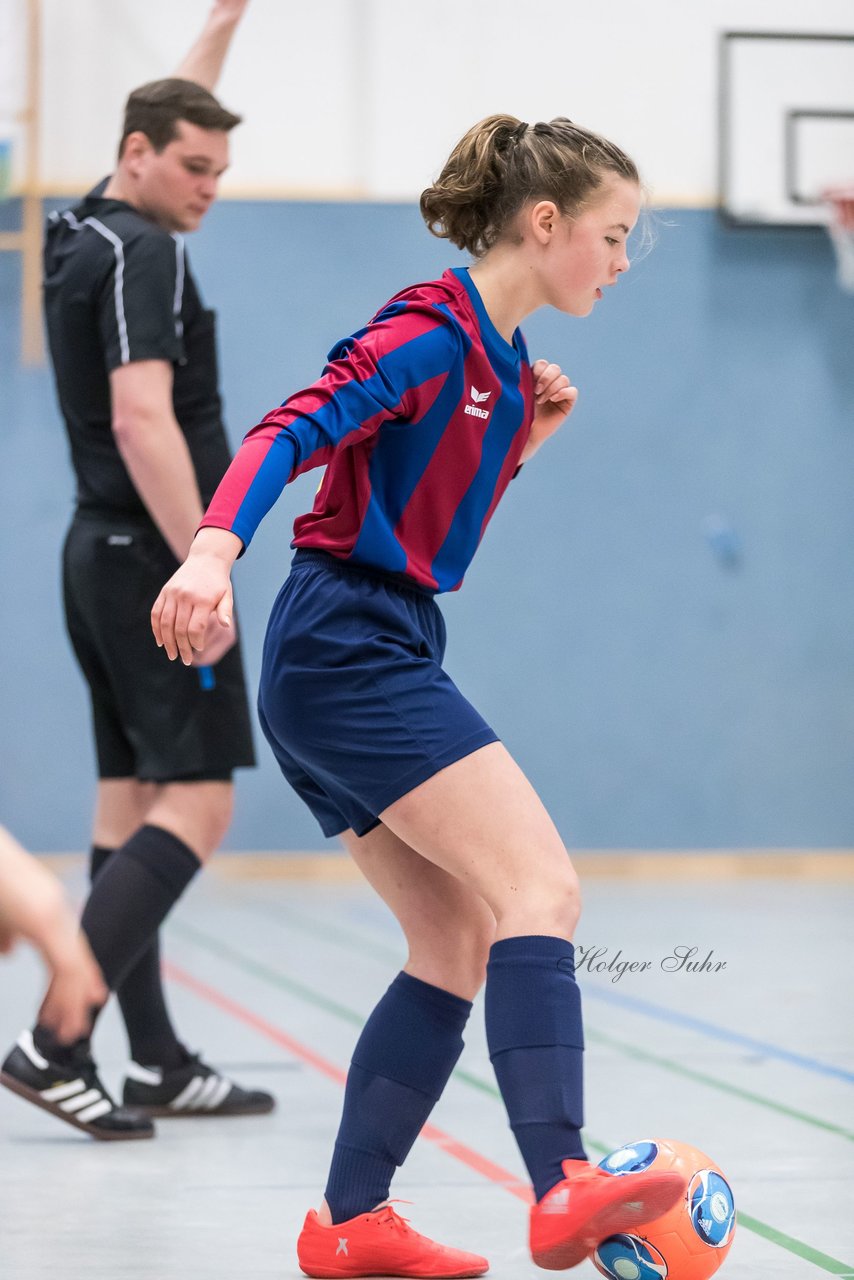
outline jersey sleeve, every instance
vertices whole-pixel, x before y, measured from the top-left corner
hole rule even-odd
[[[142,360],[161,359],[173,363],[182,359],[184,354],[180,316],[184,279],[184,251],[182,241],[164,232],[135,236],[122,244],[117,238],[114,245],[113,269],[108,273],[98,297],[98,319],[107,370],[111,372],[122,365]]]
[[[459,358],[462,339],[453,323],[431,308],[388,308],[365,329],[335,345],[321,377],[312,386],[292,396],[249,431],[218,488],[200,527],[220,527],[236,533],[247,547],[261,520],[274,504],[286,484],[298,474],[329,462],[335,453],[365,440],[391,421],[416,421],[435,397],[436,378],[443,379]]]

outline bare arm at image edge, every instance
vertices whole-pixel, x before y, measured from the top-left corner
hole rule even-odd
[[[40,952],[52,976],[51,985],[39,1018],[54,1029],[62,1040],[74,1040],[88,1033],[91,1025],[91,1010],[106,1001],[107,993],[101,974],[58,881],[49,871],[23,849],[4,828],[0,827],[0,952],[9,952],[18,940],[28,941]]]
[[[205,25],[198,39],[191,48],[175,72],[175,77],[192,81],[213,92],[216,86],[236,28],[248,4],[248,0],[215,0]]]

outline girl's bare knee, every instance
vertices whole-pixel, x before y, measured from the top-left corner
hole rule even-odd
[[[501,938],[539,934],[572,938],[581,914],[581,894],[579,880],[567,857],[567,865],[558,872],[532,877],[527,884],[510,887],[496,907],[498,934]]]
[[[489,953],[495,938],[496,921],[492,913],[485,906],[483,911],[462,917],[450,915],[437,924],[436,929],[421,927],[408,932],[409,958],[406,968],[413,976],[472,1001],[484,984]]]
[[[580,885],[574,869],[562,885],[556,896],[555,903],[556,909],[565,927],[566,936],[571,937],[574,933],[580,918],[582,905]]]

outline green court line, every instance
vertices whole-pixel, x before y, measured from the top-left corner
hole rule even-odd
[[[170,922],[170,931],[216,956],[226,959],[236,967],[356,1026],[363,1027],[365,1018],[349,1008],[331,1000],[307,986],[269,966],[253,960],[226,944],[222,940],[186,923]],[[739,1209],[737,1218],[739,1225],[832,1275],[854,1280],[854,1268],[746,1214]],[[500,1094],[496,1087],[457,1067],[453,1074],[455,1078],[501,1101]],[[603,1156],[615,1148],[591,1137],[585,1130],[585,1144]],[[347,931],[336,928],[339,938]],[[277,915],[281,918],[291,913],[283,911]],[[396,953],[393,960],[399,964],[400,956]],[[328,940],[330,935],[327,929],[323,936]]]
[[[613,1049],[631,1059],[650,1063],[677,1075],[762,1107],[773,1112],[834,1134],[850,1142],[854,1142],[854,1132],[841,1125],[836,1124],[720,1079],[707,1073],[683,1065],[593,1028],[585,1021],[585,1033],[588,1039]],[[291,909],[268,908],[262,903],[251,903],[251,909],[287,922],[289,926],[313,936],[354,948],[361,954],[370,954],[377,958],[397,964],[402,962],[401,952],[385,946],[356,931],[337,925],[333,934],[320,924]]]
[[[778,1102],[692,1068],[687,1067],[596,1030],[588,1030],[585,1025],[585,1034],[591,1039],[615,1049],[629,1057],[659,1066],[673,1073],[750,1102],[785,1116],[824,1130],[854,1143],[854,1133],[841,1126]]]
[[[212,953],[226,959],[235,966],[270,984],[287,991],[301,999],[361,1029],[364,1025],[366,1017],[330,999],[314,989],[262,963],[255,961],[221,941],[186,923],[170,923],[170,931]],[[500,1100],[500,1094],[496,1087],[458,1067],[453,1075],[467,1084]],[[399,962],[399,955],[394,962]]]
[[[186,923],[170,922],[170,932],[182,937],[204,949],[231,962],[234,966],[270,984],[274,985],[339,1018],[361,1028],[364,1024],[364,1018],[347,1007],[339,1004],[313,989],[271,967],[247,957],[220,939],[212,936]]]
[[[767,1240],[802,1258],[817,1267],[837,1277],[843,1277],[847,1280],[854,1280],[854,1268],[849,1264],[845,1264],[777,1230],[738,1210],[737,1215],[738,1225],[744,1227]]]

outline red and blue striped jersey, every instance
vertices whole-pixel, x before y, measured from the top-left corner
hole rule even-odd
[[[495,329],[467,269],[451,269],[436,281],[412,286],[391,299],[366,327],[335,345],[320,380],[292,396],[250,430],[218,488],[201,525],[231,529],[247,546],[259,523],[291,478],[316,466],[327,466],[312,511],[295,520],[293,547],[320,549],[344,560],[406,577],[435,592],[458,588],[496,506],[517,469],[533,418],[533,377],[523,337],[517,329],[510,344]]]

